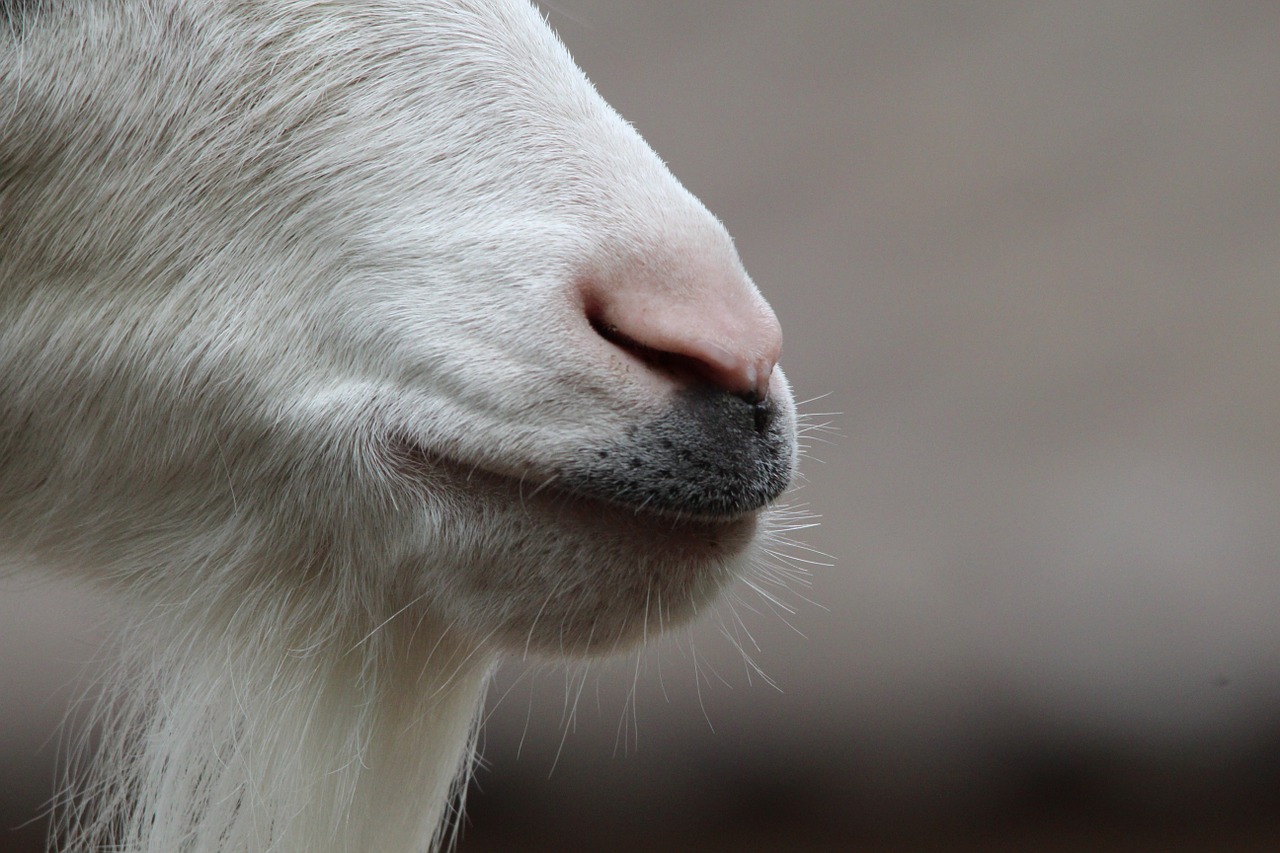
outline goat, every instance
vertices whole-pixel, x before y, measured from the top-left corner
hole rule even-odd
[[[67,799],[59,832],[64,849],[166,853],[416,851],[448,844],[487,682],[495,663],[508,653],[581,658],[616,652],[702,611],[758,556],[796,467],[796,411],[778,360],[782,333],[722,227],[594,90],[533,6],[518,0],[0,0],[0,545],[13,559],[91,580],[126,602],[133,616],[98,714],[99,743]]]

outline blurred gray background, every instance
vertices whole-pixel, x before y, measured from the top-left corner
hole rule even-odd
[[[462,850],[1280,850],[1280,45],[1280,4],[1269,2],[784,2],[780,0],[553,0],[548,16],[595,84],[726,224],[788,334],[783,363],[804,409],[839,432],[812,436],[803,485],[791,498],[824,518],[795,537],[835,560],[792,548],[791,555],[827,563],[781,598],[795,613],[780,612],[744,586],[735,606],[640,656],[582,669],[511,664],[499,676]],[[0,819],[5,829],[37,814],[51,787],[52,741],[79,664],[93,656],[101,598],[44,582],[0,580]],[[0,851],[19,851],[32,828],[0,834]]]

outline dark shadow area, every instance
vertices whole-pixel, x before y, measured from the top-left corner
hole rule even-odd
[[[660,757],[588,762],[571,759],[548,776],[545,767],[504,754],[480,772],[468,797],[468,822],[459,853],[498,851],[752,851],[756,850],[973,851],[1269,851],[1280,849],[1280,735],[1222,751],[1139,753],[1119,743],[1092,746],[1019,737],[994,745],[960,772],[950,772],[943,787],[918,778],[916,786],[898,780],[888,792],[881,787],[882,769],[861,758],[857,744],[800,745],[790,757],[776,753],[754,761],[727,751],[685,751],[682,762],[667,751]],[[653,779],[664,767],[670,775],[664,784]]]

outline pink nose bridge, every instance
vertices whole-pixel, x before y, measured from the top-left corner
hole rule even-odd
[[[783,339],[777,317],[736,263],[703,258],[683,258],[678,264],[638,265],[605,281],[592,280],[584,287],[590,319],[600,334],[653,366],[676,366],[723,390],[755,401],[767,398],[770,378],[780,354]]]

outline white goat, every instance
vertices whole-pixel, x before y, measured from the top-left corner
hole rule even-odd
[[[0,0],[0,546],[14,558],[97,579],[131,604],[130,655],[101,706],[101,741],[62,823],[67,849],[168,853],[393,853],[441,846],[469,759],[486,679],[504,652],[589,656],[616,650],[704,608],[753,556],[796,463],[794,406],[776,361],[782,340],[775,318],[746,276],[724,229],[669,173],[636,133],[599,98],[534,8],[519,0]]]

